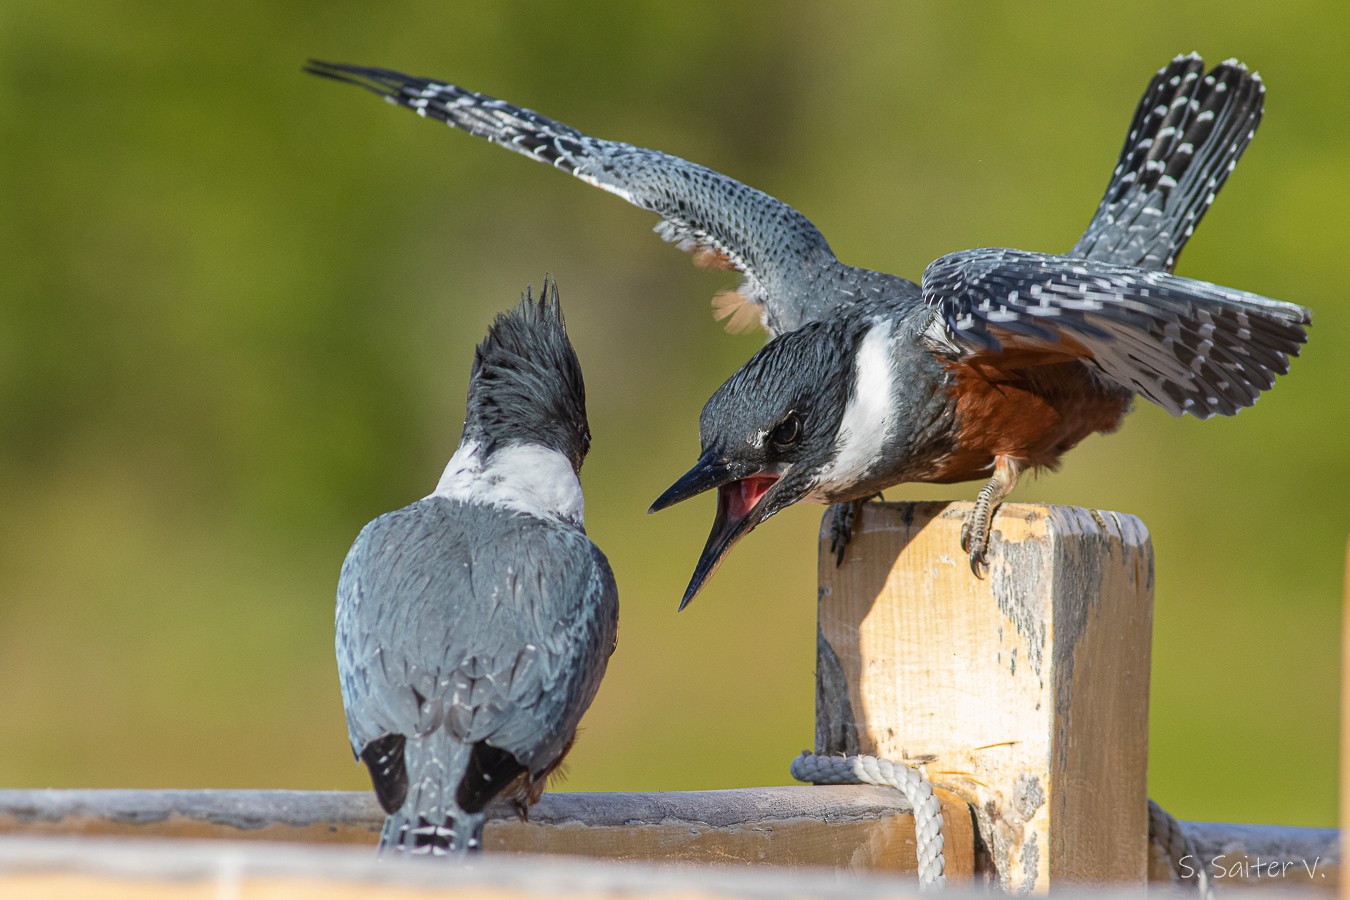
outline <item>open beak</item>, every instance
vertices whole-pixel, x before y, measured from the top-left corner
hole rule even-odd
[[[717,510],[711,531],[678,609],[683,610],[699,592],[734,544],[764,519],[764,497],[782,476],[780,471],[741,471],[709,451],[702,456],[695,466],[654,502],[649,512],[655,512],[713,488],[718,490]]]

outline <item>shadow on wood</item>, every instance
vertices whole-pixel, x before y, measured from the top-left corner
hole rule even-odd
[[[996,515],[987,578],[975,578],[958,540],[968,503],[867,504],[842,564],[837,567],[824,532],[820,552],[817,753],[861,753],[925,766],[932,781],[957,793],[972,804],[999,883],[1010,891],[1042,890],[1065,882],[1143,886],[1147,872],[1146,774],[1153,558],[1144,526],[1135,517],[1064,507],[1004,504]]]

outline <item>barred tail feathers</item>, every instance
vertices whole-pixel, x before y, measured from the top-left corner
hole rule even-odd
[[[1265,87],[1258,75],[1236,60],[1227,60],[1205,76],[1201,59],[1193,54],[1177,58],[1156,74],[1138,105],[1118,162],[1096,214],[1069,255],[1171,272],[1181,251],[1255,133],[1263,112]]]
[[[410,855],[442,856],[463,855],[481,850],[485,815],[482,811],[467,813],[456,800],[456,793],[469,761],[471,749],[439,728],[430,734],[408,740],[405,751],[409,777],[406,800],[400,808],[387,816],[379,840],[380,854],[406,853]]]
[[[419,815],[412,821],[401,812],[387,816],[381,832],[378,849],[380,854],[400,854],[435,856],[456,856],[481,852],[482,838],[486,816],[483,812],[472,814],[453,809],[443,814],[433,813],[431,817]]]

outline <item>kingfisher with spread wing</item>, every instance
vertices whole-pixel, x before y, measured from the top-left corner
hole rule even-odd
[[[688,605],[736,541],[770,516],[803,499],[835,505],[836,550],[842,554],[857,506],[888,486],[909,482],[987,481],[963,527],[962,546],[978,574],[989,552],[992,514],[1025,471],[1056,466],[1062,455],[1090,434],[1118,429],[1136,394],[1177,415],[1232,415],[1270,388],[1305,342],[1311,311],[1293,304],[1172,274],[1177,257],[1256,131],[1266,90],[1258,75],[1231,59],[1206,74],[1199,56],[1178,57],[1154,76],[1139,104],[1108,188],[1084,234],[1066,255],[997,248],[953,252],[929,264],[920,282],[840,263],[817,228],[791,206],[719,173],[662,152],[595,138],[532,111],[446,83],[375,68],[315,62],[308,71],[365,87],[389,101],[559,168],[661,216],[656,232],[691,253],[699,265],[740,271],[744,282],[714,306],[737,323],[758,320],[772,339],[709,398],[700,420],[701,455],[695,466],[651,505],[654,512],[710,489],[719,492],[715,522],[680,606]]]

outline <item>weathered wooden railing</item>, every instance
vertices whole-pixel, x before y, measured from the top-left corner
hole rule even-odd
[[[964,504],[876,504],[869,506],[841,567],[822,546],[816,752],[867,754],[923,765],[942,802],[948,882],[954,887],[992,882],[1015,892],[1087,884],[1138,887],[1173,877],[1148,839],[1146,801],[1148,673],[1152,610],[1152,557],[1145,530],[1134,517],[1061,507],[1006,505],[999,512],[988,577],[974,579],[957,541]],[[470,876],[408,875],[399,864],[372,865],[367,858],[382,819],[372,798],[363,793],[255,791],[0,791],[0,896],[15,886],[43,883],[54,890],[80,877],[151,878],[167,860],[179,859],[175,884],[231,878],[264,887],[280,876],[297,896],[326,896],[335,878],[355,879],[352,896],[379,896],[393,884],[439,885],[459,897],[490,886],[514,897],[575,883],[565,862],[532,862],[534,874],[557,872],[562,880],[490,879],[515,852],[680,865],[649,876],[588,861],[590,875],[639,892],[654,884],[693,887],[691,865],[707,895],[771,895],[783,884],[802,894],[865,896],[896,884],[875,879],[915,869],[914,820],[899,793],[883,787],[800,787],[661,794],[549,794],[525,823],[497,814],[486,828],[487,863]],[[1336,830],[1181,822],[1195,855],[1182,864],[1207,871],[1215,885],[1334,887],[1340,879]],[[706,880],[705,863],[760,865],[756,882]],[[179,857],[156,841],[116,841],[131,838],[219,838],[233,843],[187,845]],[[359,861],[313,844],[361,845]],[[98,850],[98,841],[65,842],[72,835],[105,837],[118,849]],[[810,873],[823,867],[850,876],[846,882]],[[779,867],[802,867],[786,882]]]
[[[793,787],[659,793],[549,793],[532,809],[528,822],[519,821],[507,806],[494,807],[484,835],[487,852],[523,852],[666,862],[719,862],[828,867],[853,871],[914,872],[915,862],[914,818],[893,789],[869,786]],[[384,817],[372,797],[364,792],[215,791],[0,791],[0,834],[183,837],[374,845]],[[969,877],[973,871],[973,836],[970,816],[963,802],[951,797],[943,812],[948,814],[949,866]]]
[[[550,854],[529,866],[536,878],[498,880],[491,864],[467,880],[457,874],[406,873],[400,865],[375,864],[371,850],[382,818],[371,797],[361,792],[220,791],[0,791],[0,897],[20,896],[19,886],[43,886],[33,897],[108,897],[90,886],[121,886],[136,897],[135,886],[257,883],[258,888],[285,882],[288,897],[332,897],[335,882],[348,881],[341,896],[383,897],[391,884],[437,885],[454,895],[473,886],[503,891],[492,896],[527,896],[550,885],[562,891],[580,871],[615,888],[657,884],[658,873],[628,865],[613,869],[599,859],[679,865],[658,874],[664,888],[701,886],[710,895],[756,896],[748,884],[773,897],[775,885],[791,884],[797,896],[866,896],[879,885],[896,892],[895,874],[914,872],[913,819],[887,788],[861,787],[777,788],[662,794],[547,794],[526,826],[503,811],[487,826],[488,857],[519,860],[518,853]],[[1336,830],[1183,822],[1197,850],[1196,864],[1224,874],[1216,884],[1289,888],[1302,884],[1335,887],[1339,860]],[[949,885],[980,883],[993,873],[974,859],[970,817],[944,807]],[[686,876],[706,863],[760,873],[763,881],[691,882]],[[555,861],[562,856],[594,858],[581,870]],[[1149,870],[1150,881],[1167,884],[1171,873],[1162,867]]]

